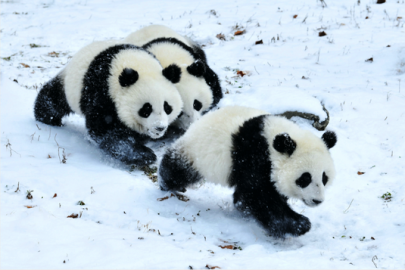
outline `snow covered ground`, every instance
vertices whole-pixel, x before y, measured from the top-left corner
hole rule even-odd
[[[107,1],[83,0],[61,1],[39,0],[2,0],[0,13],[1,165],[0,204],[1,210],[1,268],[190,268],[220,267],[224,268],[405,268],[405,11],[405,0],[389,0],[383,4],[376,4],[376,0],[304,1],[295,0],[253,1],[244,0],[226,1],[209,0],[201,1]],[[94,40],[123,38],[133,31],[150,24],[164,24],[204,45],[211,68],[218,73],[225,96],[219,106],[237,104],[260,108],[275,113],[291,110],[300,110],[324,115],[319,102],[324,104],[331,117],[328,128],[338,134],[338,143],[331,151],[336,164],[337,176],[333,186],[327,191],[325,203],[316,208],[309,208],[299,201],[290,200],[294,209],[310,218],[312,230],[302,237],[278,240],[268,236],[254,220],[245,218],[232,206],[232,190],[211,184],[203,184],[187,191],[189,201],[185,202],[173,197],[161,201],[157,200],[171,194],[161,191],[142,171],[132,171],[105,158],[97,148],[88,141],[83,118],[74,115],[66,118],[64,128],[51,127],[33,120],[33,102],[41,86],[60,71],[77,50]],[[315,130],[308,121],[297,119],[300,125],[321,137],[322,132]],[[155,143],[154,147],[161,156],[164,150],[163,145]],[[237,70],[248,72],[249,76],[235,77]],[[27,191],[32,191],[33,199],[26,199]],[[239,36],[233,36],[238,30],[247,32]],[[220,248],[232,244],[236,250]],[[77,213],[79,218],[66,218]],[[388,192],[391,198],[381,198]],[[327,36],[318,36],[323,30]],[[222,33],[224,40],[216,38]]]

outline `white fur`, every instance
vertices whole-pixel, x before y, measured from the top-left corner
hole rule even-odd
[[[82,90],[84,76],[88,69],[93,59],[100,53],[109,47],[115,45],[117,41],[96,41],[86,46],[77,52],[68,64],[61,73],[62,78],[64,81],[64,87],[68,103],[72,110],[76,113],[82,115],[80,108],[80,102]]]
[[[322,182],[322,175],[325,171],[329,179],[327,186],[332,182],[335,176],[335,171],[333,161],[327,148],[323,141],[310,132],[301,129],[294,123],[284,118],[275,116],[265,118],[263,134],[268,139],[272,168],[271,180],[275,182],[277,190],[288,197],[302,199],[308,206],[314,206],[313,199],[324,201],[324,186]],[[193,166],[207,181],[221,184],[227,186],[232,164],[231,152],[232,146],[232,134],[237,132],[240,126],[246,121],[254,117],[268,113],[256,109],[236,106],[222,108],[216,111],[207,114],[189,128],[185,135],[176,142],[173,147],[183,153]],[[296,142],[297,146],[294,152],[290,157],[286,154],[281,154],[272,147],[275,136],[286,132]],[[310,185],[303,189],[296,185],[295,181],[305,172],[311,173],[312,181]]]
[[[335,171],[334,164],[328,149],[322,139],[319,138],[309,131],[301,129],[291,121],[281,117],[270,117],[265,120],[264,136],[269,139],[269,148],[272,164],[272,173],[271,178],[275,183],[277,190],[288,197],[300,199],[309,206],[315,206],[312,200],[314,199],[322,202],[324,199],[324,185],[321,180],[324,171],[329,179],[327,186],[330,185],[335,177]],[[286,133],[296,142],[296,148],[292,155],[281,154],[273,148],[272,143],[276,135]],[[305,172],[310,173],[312,178],[310,185],[305,188],[301,188],[294,182]]]
[[[145,51],[141,50],[125,50],[117,54],[111,65],[109,83],[110,95],[116,106],[120,120],[124,122],[129,127],[140,132],[148,135],[153,138],[158,138],[163,136],[169,124],[175,120],[181,111],[182,105],[181,97],[171,82],[162,75],[162,68],[158,61]],[[120,75],[125,68],[131,68],[138,72],[139,78],[136,83],[128,87],[122,87],[119,83],[118,79]],[[153,110],[151,114],[148,118],[143,118],[139,116],[138,112],[145,103],[151,103]],[[174,109],[168,116],[164,110],[164,104],[165,100]],[[160,127],[164,127],[164,131],[156,131]]]
[[[165,68],[172,64],[178,65],[181,69],[181,77],[179,82],[175,84],[176,87],[179,92],[184,104],[183,111],[183,115],[175,122],[184,129],[188,128],[190,124],[198,120],[201,116],[203,111],[207,110],[213,102],[213,94],[203,77],[197,77],[192,75],[187,71],[187,67],[194,63],[195,60],[191,54],[178,45],[171,43],[166,42],[155,44],[147,49],[154,54],[164,68]],[[203,106],[200,111],[196,111],[193,106],[195,99],[201,102]]]
[[[224,185],[228,185],[228,180],[232,162],[231,151],[232,143],[231,134],[237,132],[238,128],[247,120],[256,116],[262,115],[267,113],[263,111],[239,106],[234,106],[230,107],[225,107],[218,110],[210,112],[205,115],[197,122],[190,126],[185,135],[176,142],[173,147],[179,150],[186,155],[187,159],[193,163],[193,167],[203,175],[208,181]]]
[[[176,122],[177,125],[184,129],[188,128],[190,124],[198,120],[201,116],[203,111],[207,110],[213,102],[213,96],[209,86],[206,83],[204,78],[198,78],[188,73],[186,68],[195,61],[192,55],[176,44],[168,43],[160,43],[152,46],[148,50],[154,54],[161,63],[164,68],[175,63],[181,68],[182,72],[180,82],[176,84],[176,86],[182,98],[184,106],[183,110],[183,114]],[[173,30],[163,25],[152,25],[143,28],[129,35],[124,41],[138,46],[142,46],[151,41],[158,38],[175,38],[187,45],[191,47],[195,45],[193,41],[177,33]],[[200,101],[203,105],[203,108],[199,111],[194,110],[193,105],[196,99]]]
[[[178,92],[172,83],[162,75],[163,69],[159,62],[154,57],[144,50],[131,50],[120,51],[112,61],[110,71],[111,75],[108,80],[109,86],[109,93],[117,109],[118,116],[123,123],[130,128],[140,133],[145,134],[153,138],[158,138],[163,136],[169,124],[175,120],[181,111],[182,107],[182,101]],[[101,52],[111,46],[116,45],[116,41],[106,41],[102,42],[95,42],[87,46],[78,52],[66,68],[62,73],[65,83],[65,89],[68,102],[74,112],[81,114],[80,107],[81,90],[83,85],[83,78],[92,60]],[[139,80],[129,87],[122,87],[119,83],[119,76],[125,68],[131,68],[138,72],[139,76]],[[139,116],[138,112],[145,103],[151,103],[153,110],[151,114],[148,118],[143,118]],[[164,110],[164,104],[165,100],[174,109],[168,116]],[[163,128],[163,131],[157,131],[156,128]]]
[[[175,38],[187,45],[192,47],[193,42],[187,38],[182,36],[173,30],[166,26],[160,25],[150,25],[130,34],[130,35],[126,37],[125,41],[138,46],[142,46],[151,41],[158,38]]]

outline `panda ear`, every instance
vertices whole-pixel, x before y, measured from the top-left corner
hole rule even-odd
[[[336,142],[337,142],[337,138],[336,134],[332,131],[327,131],[322,135],[322,139],[328,148],[329,149],[330,149],[335,146]]]
[[[187,71],[192,75],[198,77],[200,77],[204,75],[206,71],[206,67],[204,63],[199,59],[194,62],[194,63],[187,67]]]
[[[127,87],[134,84],[137,80],[138,80],[139,76],[138,72],[131,68],[125,68],[119,77],[119,82],[122,87]]]
[[[167,67],[163,69],[162,74],[169,80],[174,84],[179,82],[181,77],[181,71],[180,67],[175,64],[172,64]]]
[[[291,138],[287,133],[283,133],[276,136],[273,142],[273,146],[278,152],[282,153],[286,153],[290,156],[292,155],[296,148],[296,142],[293,140]]]

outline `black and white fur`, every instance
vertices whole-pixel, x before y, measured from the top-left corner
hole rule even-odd
[[[127,164],[143,165],[152,163],[156,161],[156,156],[152,150],[144,145],[147,140],[163,137],[170,123],[176,119],[182,110],[182,100],[173,83],[180,79],[180,68],[173,65],[163,69],[157,59],[149,52],[139,47],[128,44],[117,44],[113,41],[102,41],[93,43],[85,47],[78,52],[64,70],[42,88],[35,101],[34,112],[36,120],[52,125],[62,126],[62,117],[73,112],[84,116],[86,120],[86,126],[91,137],[107,154]]]
[[[182,97],[184,105],[183,114],[177,122],[182,128],[187,129],[190,124],[200,118],[203,113],[215,107],[223,96],[218,77],[217,75],[208,65],[205,53],[196,43],[189,39],[180,35],[168,27],[160,25],[152,25],[141,29],[129,35],[125,41],[135,45],[141,46],[155,54],[164,67],[173,63],[179,65],[182,69],[182,78],[176,85]]]
[[[161,162],[159,170],[159,182],[162,190],[185,191],[187,186],[204,179],[211,182],[235,188],[233,197],[236,208],[250,214],[260,222],[270,235],[277,237],[284,237],[287,233],[297,237],[309,231],[311,224],[308,218],[293,211],[287,203],[287,198],[296,198],[301,200],[307,205],[313,207],[324,201],[324,194],[325,186],[329,186],[335,177],[334,163],[328,150],[334,146],[337,140],[335,133],[329,131],[324,133],[321,140],[310,132],[301,129],[291,121],[281,117],[268,115],[265,111],[232,105],[207,114],[189,128],[187,132],[168,149]]]

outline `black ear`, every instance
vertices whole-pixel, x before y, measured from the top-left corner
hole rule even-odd
[[[335,145],[337,141],[337,137],[335,133],[331,131],[327,131],[322,135],[322,139],[325,143],[328,148],[329,149],[335,146]]]
[[[194,63],[187,67],[187,71],[192,75],[197,76],[195,77],[200,77],[204,75],[206,71],[206,67],[204,63],[199,59],[194,62]]]
[[[181,77],[181,71],[180,67],[175,64],[172,64],[170,65],[164,69],[163,68],[162,74],[169,80],[174,84],[179,82]]]
[[[119,82],[122,87],[127,87],[133,84],[138,80],[139,76],[138,72],[131,68],[125,68],[119,77]]]
[[[273,146],[278,152],[282,153],[286,153],[290,155],[290,157],[296,148],[296,144],[294,140],[292,140],[290,136],[286,133],[283,133],[276,136],[273,142]]]

